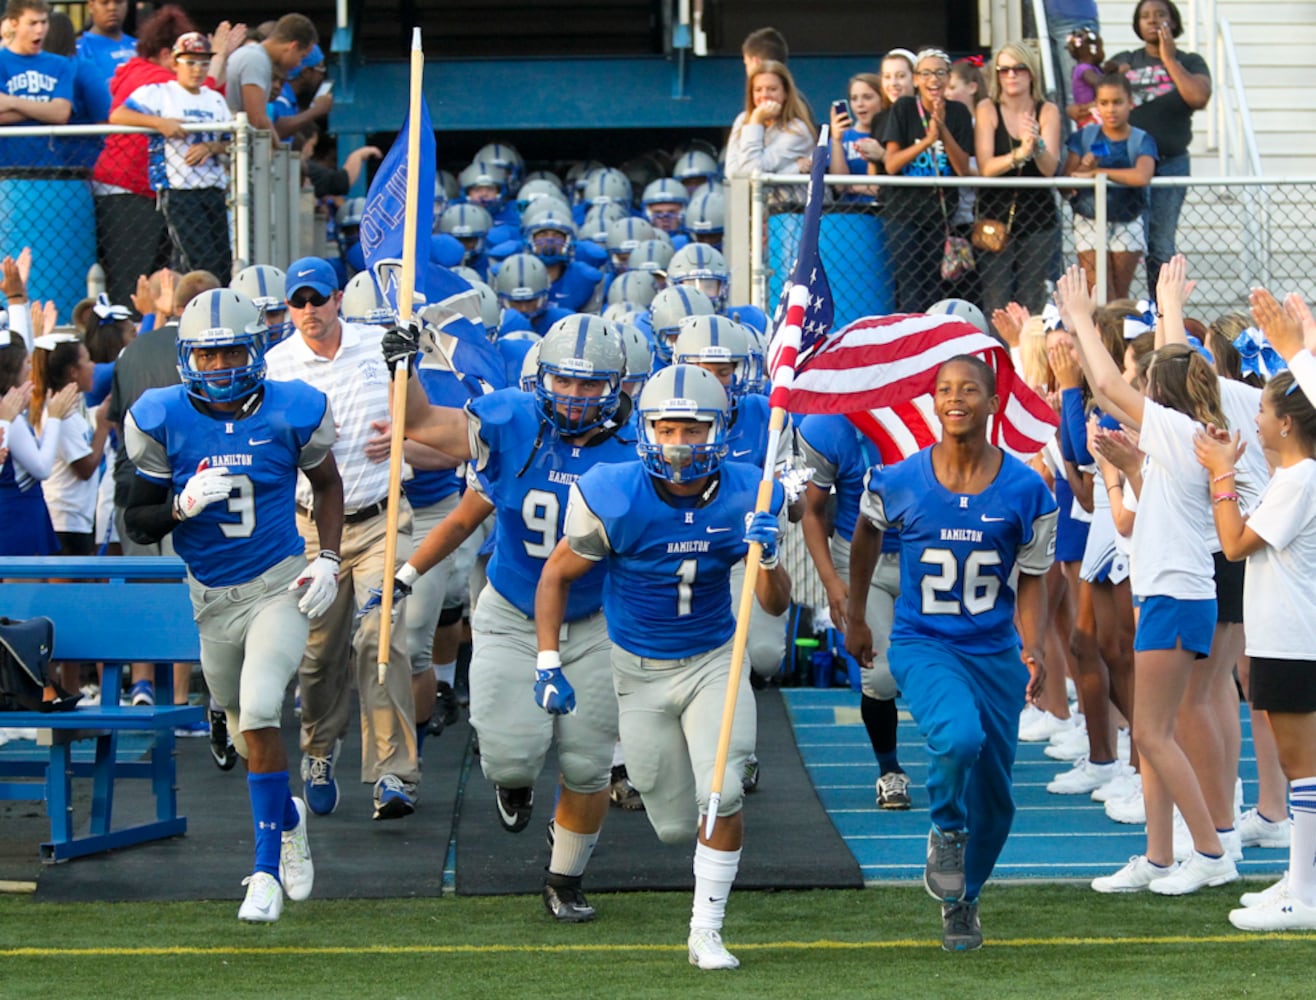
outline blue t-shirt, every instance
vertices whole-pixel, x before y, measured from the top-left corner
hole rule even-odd
[[[868,469],[880,466],[880,454],[876,444],[861,432],[849,418],[841,414],[811,414],[800,420],[798,434],[806,465],[819,470],[820,466],[826,470],[821,476],[815,474],[815,481],[820,487],[833,489],[836,498],[835,533],[847,542],[851,541],[858,518]],[[885,530],[881,549],[884,553],[899,552],[900,536],[897,530]]]
[[[64,57],[45,52],[30,55],[20,55],[9,49],[0,49],[0,87],[8,96],[43,102],[62,99],[73,103],[76,68],[72,61]],[[0,143],[0,167],[57,167],[62,165],[62,156],[58,142],[53,145],[45,137],[9,138]],[[22,124],[42,124],[30,121]]]
[[[1013,584],[1015,569],[1037,576],[1046,572],[1054,560],[1056,503],[1039,474],[1006,453],[996,479],[979,494],[953,494],[938,481],[933,470],[931,446],[901,462],[869,473],[861,511],[879,529],[896,528],[901,532],[901,591],[896,603],[891,641],[941,641],[969,654],[991,654],[1017,647],[1018,640],[1014,625],[1015,591]]]
[[[77,39],[77,53],[94,65],[108,92],[108,84],[119,66],[131,60],[136,54],[136,39],[124,33],[119,39],[113,39],[87,30]]]
[[[849,173],[853,175],[868,175],[868,161],[859,154],[856,143],[860,140],[876,138],[871,132],[863,132],[853,127],[844,130],[841,137],[843,153]],[[875,200],[874,196],[856,193],[852,187],[841,188],[840,201],[850,203],[872,204]]]
[[[745,558],[749,548],[744,539],[746,514],[755,509],[761,470],[734,462],[723,464],[711,498],[689,497],[690,506],[678,505],[660,496],[653,477],[641,462],[631,462],[597,467],[581,477],[572,493],[572,503],[580,503],[602,523],[610,553],[596,568],[607,568],[603,607],[611,641],[634,655],[666,659],[683,658],[718,648],[732,637],[735,629],[730,584],[731,567]],[[785,501],[781,485],[775,483],[770,509],[779,516]]]
[[[74,66],[74,93],[73,106],[68,125],[98,124],[108,122],[111,100],[107,81],[101,74],[101,69],[89,59],[80,55],[70,60]],[[94,166],[104,144],[104,136],[82,136],[62,139],[59,144],[62,153],[64,165],[89,169]]]
[[[1121,169],[1135,166],[1137,157],[1148,156],[1157,161],[1159,155],[1155,139],[1143,130],[1131,126],[1129,137],[1123,140],[1115,140],[1106,136],[1099,125],[1091,124],[1071,134],[1066,143],[1067,149],[1081,158],[1089,152],[1093,154],[1099,167]],[[1107,220],[1114,222],[1131,222],[1140,217],[1148,204],[1149,187],[1131,187],[1113,182],[1107,190]],[[1095,190],[1085,189],[1077,192],[1073,202],[1074,213],[1090,219],[1095,218]]]

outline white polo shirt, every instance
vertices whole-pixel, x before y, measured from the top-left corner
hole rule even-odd
[[[389,421],[390,378],[380,347],[382,328],[341,321],[341,345],[333,358],[324,358],[313,352],[299,332],[271,348],[266,356],[267,378],[280,381],[301,380],[323,392],[330,400],[338,437],[332,449],[344,487],[344,510],[349,513],[383,500],[388,493],[389,462],[372,462],[365,454],[366,441],[380,432],[370,427],[373,421]],[[297,502],[305,508],[312,505],[312,491],[308,480],[299,472]]]

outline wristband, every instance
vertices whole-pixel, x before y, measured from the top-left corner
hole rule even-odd
[[[326,549],[323,549],[318,552],[317,557],[327,559],[337,564],[341,563],[340,556],[334,551]]]
[[[536,668],[537,671],[548,671],[561,668],[562,663],[559,650],[541,650],[537,653]]]
[[[412,586],[421,574],[417,570],[411,563],[407,562],[395,572],[395,579],[399,582],[408,587]]]
[[[780,555],[778,551],[770,559],[765,556],[761,556],[760,561],[760,567],[765,570],[771,571],[778,567],[780,560]]]
[[[1235,477],[1236,473],[1234,469],[1224,473],[1223,473],[1212,478],[1210,481],[1212,485],[1223,480]]]
[[[1224,502],[1238,502],[1240,498],[1238,494],[1233,492],[1217,494],[1212,497],[1213,505],[1218,505]]]

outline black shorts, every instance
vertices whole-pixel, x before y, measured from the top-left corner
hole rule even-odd
[[[1243,598],[1245,561],[1231,562],[1220,552],[1213,554],[1217,607],[1216,624],[1231,624],[1243,622]]]
[[[1280,713],[1302,714],[1316,711],[1316,661],[1279,659],[1263,657],[1251,657],[1249,700],[1254,708]]]
[[[60,554],[64,556],[91,556],[96,554],[96,548],[94,536],[91,532],[56,532],[61,548]]]

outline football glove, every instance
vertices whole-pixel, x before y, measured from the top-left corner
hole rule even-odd
[[[188,479],[183,489],[174,499],[174,510],[180,521],[194,517],[211,504],[228,498],[234,487],[232,478],[227,467],[219,466],[201,469]]]
[[[759,511],[747,516],[744,541],[748,543],[759,543],[761,547],[761,557],[760,564],[762,568],[770,570],[776,567],[779,561],[778,548],[778,540],[780,532],[777,516],[769,511]]]
[[[561,666],[560,655],[557,651],[541,651],[538,656],[536,673],[535,694],[536,704],[550,714],[557,715],[573,713],[576,706],[574,689],[563,673]]]
[[[338,585],[339,556],[331,551],[323,549],[290,586],[288,590],[306,589],[298,605],[300,611],[310,618],[317,618],[325,614],[333,603],[337,595]]]

